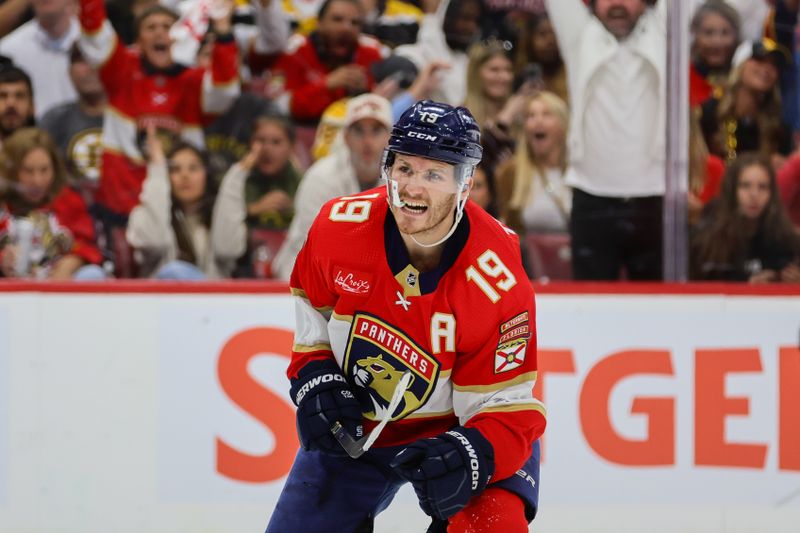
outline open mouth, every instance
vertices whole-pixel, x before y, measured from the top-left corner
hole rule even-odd
[[[543,131],[538,131],[533,133],[533,138],[536,140],[543,140],[547,138],[547,133]]]
[[[629,18],[629,14],[627,10],[623,7],[617,7],[611,8],[608,12],[608,18],[612,20],[626,20]]]
[[[156,52],[164,53],[169,51],[169,45],[166,43],[157,43],[153,45],[153,50]]]
[[[428,208],[424,203],[420,203],[406,200],[404,202],[403,211],[416,215],[418,215],[426,212]]]

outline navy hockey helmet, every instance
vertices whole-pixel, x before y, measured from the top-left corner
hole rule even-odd
[[[463,107],[454,107],[447,104],[426,100],[416,103],[404,112],[393,127],[387,148],[389,152],[408,154],[446,162],[455,165],[466,165],[474,168],[482,159],[482,148],[480,142],[480,129],[470,111]],[[393,161],[387,161],[390,165]]]

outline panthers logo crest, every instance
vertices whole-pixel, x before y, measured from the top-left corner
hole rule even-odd
[[[428,400],[439,374],[439,363],[419,346],[403,332],[375,317],[364,314],[355,314],[343,365],[355,386],[353,391],[363,407],[366,418],[373,420],[383,420],[395,390],[403,374],[410,369],[412,373],[412,379],[395,412],[390,414],[392,420],[398,420],[418,409]]]
[[[373,406],[371,413],[375,418],[382,419],[403,373],[384,361],[382,354],[375,357],[367,357],[357,360],[352,371],[353,378],[357,386],[364,388],[370,388],[377,395],[377,399],[370,396]],[[404,394],[403,399],[398,408],[402,413],[405,406],[415,404],[418,400],[411,390],[406,390]],[[414,378],[413,373],[409,388],[413,386]]]

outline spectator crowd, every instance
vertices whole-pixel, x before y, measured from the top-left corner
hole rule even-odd
[[[355,194],[381,185],[382,154],[395,119],[417,100],[430,99],[468,107],[480,125],[484,157],[475,174],[470,199],[519,234],[523,262],[531,279],[661,280],[667,137],[667,0],[0,0],[0,278],[96,280],[133,277],[182,280],[245,278],[287,279],[317,211],[332,197]],[[688,220],[690,280],[800,283],[800,47],[797,0],[692,0],[689,82]]]

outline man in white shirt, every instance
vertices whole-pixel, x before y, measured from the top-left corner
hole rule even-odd
[[[42,117],[45,112],[56,105],[77,99],[77,95],[69,75],[69,51],[80,33],[80,28],[76,17],[77,7],[74,0],[30,0],[35,15],[34,19],[24,24],[0,41],[0,54],[7,56],[27,71],[33,83],[35,112],[37,119]]]
[[[653,0],[593,0],[586,7],[582,0],[549,0],[548,9],[567,68],[570,94],[573,107],[568,142],[570,161],[575,171],[567,182],[574,188],[571,224],[573,274],[576,279],[617,280],[624,270],[628,279],[653,280],[662,278],[662,202],[665,189],[666,37],[665,0],[652,7]]]
[[[295,213],[285,241],[271,265],[276,278],[288,280],[297,256],[305,241],[309,229],[321,207],[329,200],[335,197],[355,194],[378,185],[381,171],[381,158],[393,124],[391,106],[388,100],[375,94],[367,93],[348,100],[343,129],[341,133],[342,137],[334,141],[331,152],[309,168],[301,181],[295,196]]]

